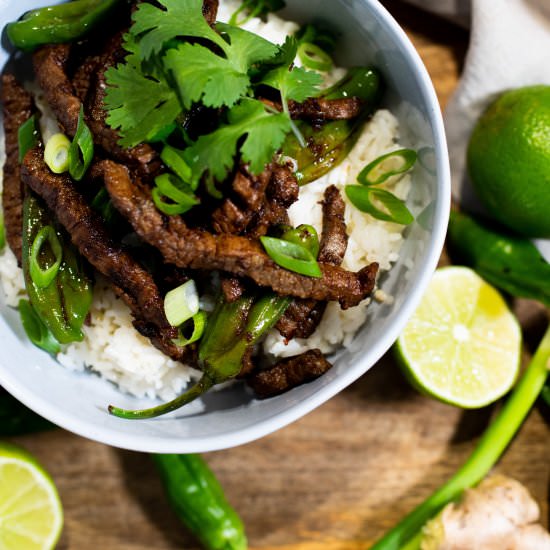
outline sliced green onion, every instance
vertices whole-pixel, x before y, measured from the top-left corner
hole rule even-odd
[[[199,311],[199,297],[194,280],[190,280],[167,293],[164,302],[164,309],[166,317],[171,326],[177,327],[181,325],[186,321],[196,315]]]
[[[22,163],[24,157],[29,150],[34,148],[40,141],[40,135],[37,122],[37,116],[33,115],[19,127],[18,132],[19,163]]]
[[[41,228],[37,234],[31,246],[29,266],[30,275],[35,285],[39,288],[45,288],[49,286],[55,278],[60,268],[63,256],[63,249],[55,230],[50,224]],[[46,254],[42,253],[42,248],[47,240],[53,253],[55,260],[52,265],[44,269],[40,264]]]
[[[69,149],[69,172],[72,178],[76,181],[80,181],[84,176],[93,159],[94,151],[93,137],[91,132],[84,120],[84,113],[83,106],[81,106],[78,119],[77,130]]]
[[[193,330],[191,336],[187,339],[183,334],[182,328],[180,328],[180,338],[172,340],[174,344],[180,347],[184,347],[199,340],[202,336],[206,327],[207,315],[204,311],[200,311],[190,319],[193,324]]]
[[[415,163],[417,158],[417,154],[414,150],[408,149],[401,149],[386,154],[379,157],[367,165],[360,173],[357,178],[358,182],[363,185],[377,185],[382,183],[392,176],[406,172],[411,169]]]
[[[1,209],[0,211],[0,252],[5,246],[6,241],[5,232],[5,228],[3,211]]]
[[[183,182],[190,182],[192,178],[192,171],[188,164],[185,161],[183,157],[183,151],[180,150],[168,145],[165,145],[161,153],[161,159],[167,167],[171,169]]]
[[[319,252],[319,239],[317,231],[313,226],[306,224],[300,224],[297,228],[288,230],[284,232],[281,238],[286,241],[305,247],[312,255],[316,259]]]
[[[348,185],[345,189],[346,195],[355,207],[361,211],[369,214],[378,220],[387,221],[403,225],[408,225],[414,221],[414,217],[408,209],[404,201],[403,201],[388,191],[379,188],[365,187],[358,185]],[[375,204],[375,200],[380,206]]]
[[[297,52],[299,59],[306,68],[313,69],[318,71],[327,72],[332,68],[333,64],[332,57],[318,46],[309,42],[303,42],[299,44]]]
[[[185,213],[200,202],[196,196],[191,191],[189,186],[171,174],[162,174],[155,179],[156,186],[152,192],[152,197],[155,204],[158,209],[165,214],[170,215],[176,215]],[[164,200],[167,198],[174,202],[169,203]]]
[[[60,345],[53,335],[43,323],[38,316],[31,304],[28,300],[20,300],[18,306],[19,312],[23,327],[30,341],[35,345],[53,355],[55,355],[61,351]]]
[[[70,140],[62,133],[56,133],[50,138],[46,144],[44,152],[44,161],[53,173],[60,174],[68,171],[69,167],[69,150],[71,146]]]
[[[318,263],[313,255],[308,249],[301,245],[281,239],[264,236],[259,238],[267,253],[273,261],[282,267],[291,271],[304,275],[314,277],[322,277],[322,273]]]

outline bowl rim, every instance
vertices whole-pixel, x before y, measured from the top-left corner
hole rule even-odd
[[[115,432],[96,423],[68,416],[51,402],[36,396],[32,391],[19,384],[16,378],[6,369],[0,369],[0,384],[17,399],[40,415],[61,427],[83,437],[116,447],[136,451],[155,453],[187,453],[215,451],[246,444],[269,434],[292,423],[327,401],[352,383],[374,366],[395,341],[418,305],[437,266],[444,243],[450,210],[451,197],[450,170],[443,120],[437,96],[428,72],[420,56],[405,32],[385,7],[376,0],[361,0],[384,21],[409,64],[414,66],[421,92],[428,101],[428,118],[434,137],[434,144],[438,190],[433,227],[428,243],[428,251],[425,256],[425,262],[414,287],[404,299],[394,322],[370,350],[368,358],[362,359],[343,371],[339,376],[302,401],[291,404],[288,408],[250,426],[205,437],[193,436],[183,439]]]

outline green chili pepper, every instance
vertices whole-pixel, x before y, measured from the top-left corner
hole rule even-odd
[[[18,139],[19,163],[22,162],[27,152],[39,144],[40,140],[40,133],[38,129],[37,119],[37,115],[33,115],[21,125],[18,130]]]
[[[307,147],[302,147],[295,134],[288,134],[282,149],[284,155],[296,160],[297,164],[296,176],[301,185],[309,183],[321,177],[343,161],[355,144],[365,121],[374,110],[380,100],[382,87],[380,74],[376,70],[369,68],[355,68],[350,70],[342,80],[326,91],[323,97],[327,99],[335,99],[347,97],[358,97],[366,102],[362,115],[356,119],[327,122],[319,129],[304,121],[297,123],[298,130],[305,140]]]
[[[400,149],[380,156],[365,166],[359,174],[357,178],[358,183],[365,186],[378,185],[384,182],[392,176],[405,173],[412,168],[415,163],[417,158],[417,154],[414,150],[408,149]]]
[[[15,436],[38,432],[56,428],[56,426],[32,411],[26,407],[2,388],[0,388],[0,436],[5,437]]]
[[[286,241],[305,247],[312,255],[315,259],[318,257],[319,249],[319,239],[317,231],[313,226],[306,224],[300,224],[296,229],[290,228],[284,232],[281,238]]]
[[[358,185],[347,185],[345,188],[346,195],[355,207],[361,211],[369,214],[376,219],[387,221],[403,225],[408,225],[414,221],[414,217],[406,206],[405,202],[386,190]]]
[[[94,146],[92,133],[87,125],[84,121],[84,113],[83,106],[81,105],[78,118],[77,129],[73,139],[69,147],[68,158],[69,156],[69,174],[75,181],[79,181],[83,178],[93,159],[94,153]]]
[[[272,237],[262,236],[260,240],[265,250],[272,260],[280,266],[291,271],[304,275],[312,277],[322,277],[322,272],[316,259],[310,251],[301,244],[297,244],[289,241]]]
[[[533,244],[527,239],[504,232],[498,232],[462,213],[451,212],[448,236],[451,253],[460,261],[476,270],[488,282],[514,296],[535,299],[550,307],[550,265],[541,255]]]
[[[178,409],[204,394],[213,386],[236,377],[241,371],[245,354],[278,320],[291,302],[291,298],[268,294],[255,301],[251,296],[245,296],[231,303],[220,301],[208,320],[207,326],[199,348],[199,360],[203,373],[198,383],[186,392],[172,401],[150,409],[132,411],[109,406],[110,413],[121,418],[130,419],[140,419],[156,417]]]
[[[248,546],[243,524],[236,512],[227,501],[222,488],[215,476],[203,459],[197,455],[185,455],[168,454],[164,455],[151,455],[159,471],[169,500],[178,517],[197,538],[207,550],[246,550]]]
[[[60,345],[51,332],[42,321],[39,317],[31,304],[28,300],[20,300],[18,306],[21,322],[27,336],[34,345],[46,351],[54,356],[61,351]]]
[[[304,43],[311,43],[321,48],[326,52],[330,54],[334,53],[338,37],[333,29],[322,23],[316,22],[316,24],[310,23],[303,26],[294,34],[299,44]]]
[[[120,0],[75,0],[62,4],[38,9],[27,12],[20,21],[9,23],[6,27],[7,36],[14,46],[25,51],[32,51],[37,47],[45,44],[70,42],[81,38],[106,18]]]
[[[63,344],[82,340],[83,336],[81,329],[90,307],[92,299],[92,284],[77,256],[70,245],[64,242],[63,236],[57,231],[57,237],[60,241],[62,249],[62,260],[55,277],[46,287],[42,288],[33,281],[30,265],[32,261],[32,246],[39,232],[45,227],[53,225],[52,220],[40,201],[32,193],[28,193],[24,200],[23,213],[22,265],[24,274],[27,292],[31,303],[39,318],[53,335],[57,341]],[[52,265],[55,261],[50,249],[42,249],[43,260]]]

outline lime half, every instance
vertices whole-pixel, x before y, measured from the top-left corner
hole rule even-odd
[[[61,533],[63,522],[63,513],[61,503],[53,481],[47,473],[29,453],[12,445],[0,443],[0,550],[49,550],[54,549]]]
[[[502,396],[512,387],[519,371],[521,347],[521,333],[519,325],[499,293],[470,269],[463,267],[447,267],[437,270],[420,305],[397,341],[397,353],[406,375],[419,390],[442,401],[465,408],[477,408],[489,404]]]

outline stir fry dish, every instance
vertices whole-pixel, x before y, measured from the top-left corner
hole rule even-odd
[[[236,378],[245,380],[259,398],[276,395],[323,375],[332,365],[319,347],[277,357],[263,353],[262,344],[269,332],[288,348],[313,336],[328,307],[345,310],[366,305],[375,289],[379,264],[373,260],[353,270],[343,267],[350,232],[346,222],[349,208],[363,218],[398,227],[398,235],[413,219],[403,199],[383,182],[397,181],[415,164],[416,152],[395,146],[367,164],[345,186],[330,184],[330,172],[346,160],[380,104],[383,86],[377,69],[359,66],[342,72],[335,80],[332,52],[336,38],[317,27],[307,24],[278,45],[245,28],[252,20],[261,26],[283,2],[228,2],[231,16],[226,24],[218,21],[218,0],[166,0],[135,2],[120,0],[79,0],[27,13],[7,27],[7,35],[22,57],[32,57],[33,82],[23,82],[7,69],[1,77],[6,155],[2,199],[6,239],[24,276],[26,298],[18,302],[23,325],[31,341],[54,356],[83,341],[96,316],[93,311],[94,286],[107,285],[130,311],[134,329],[172,361],[200,370],[199,380],[163,405],[137,412],[109,406],[110,413],[123,418],[150,418],[178,409],[215,385]],[[305,190],[322,182],[320,227],[289,215]]]

